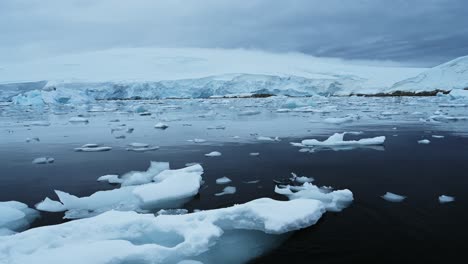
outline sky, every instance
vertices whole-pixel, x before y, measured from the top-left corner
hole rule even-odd
[[[0,0],[0,61],[7,62],[72,53],[108,49],[154,46],[161,47],[237,48],[285,52],[300,52],[316,56],[358,60],[391,61],[413,66],[433,66],[460,56],[468,55],[468,1],[462,0],[252,0],[106,0]]]

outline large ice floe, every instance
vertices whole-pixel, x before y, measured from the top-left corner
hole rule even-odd
[[[55,191],[60,201],[54,201],[48,198],[36,205],[38,210],[55,212],[60,211],[66,211],[65,218],[71,219],[88,217],[102,213],[110,210],[147,212],[153,210],[167,208],[178,208],[184,204],[197,194],[201,185],[202,181],[203,168],[198,164],[180,169],[173,170],[169,169],[169,164],[165,162],[151,162],[149,169],[143,172],[137,171],[133,171],[120,176],[114,175],[107,175],[99,178],[100,181],[106,181],[121,184],[120,188],[103,191],[99,191],[87,197],[79,197],[60,191]]]
[[[58,225],[36,228],[5,238],[0,238],[0,259],[8,264],[31,263],[61,263],[65,261],[70,264],[139,263],[185,263],[183,261],[198,261],[202,263],[243,263],[264,253],[282,241],[289,232],[308,227],[315,224],[326,210],[322,202],[312,199],[299,199],[288,201],[277,201],[267,198],[261,198],[247,203],[225,208],[178,215],[166,215],[140,214],[133,212],[110,211],[91,218],[77,220]]]
[[[14,201],[8,201],[4,202],[0,202],[0,236],[10,235],[16,232],[21,231],[29,227],[29,226],[35,219],[39,217],[39,213],[35,210],[30,208],[25,204],[20,202]],[[2,259],[0,256],[0,260]]]
[[[291,145],[305,149],[311,152],[322,149],[343,150],[347,150],[364,147],[379,150],[383,149],[383,145],[385,142],[386,136],[381,136],[370,138],[364,138],[357,140],[344,140],[344,136],[347,134],[358,135],[362,133],[358,132],[344,132],[342,133],[336,133],[331,136],[324,141],[320,141],[316,139],[307,139],[303,140],[299,143],[291,142]]]

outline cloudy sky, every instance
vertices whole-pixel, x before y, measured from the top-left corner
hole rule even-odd
[[[14,61],[32,57],[51,56],[58,54],[122,47],[160,46],[165,47],[242,48],[284,52],[295,51],[323,57],[335,57],[347,59],[398,61],[407,64],[431,66],[464,55],[468,55],[468,1],[463,0],[280,0],[135,0],[0,0],[0,61]]]

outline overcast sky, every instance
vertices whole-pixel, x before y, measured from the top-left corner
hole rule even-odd
[[[369,60],[388,60],[418,65],[431,66],[464,55],[468,55],[468,1],[464,0],[283,0],[169,0],[163,1],[147,0],[0,0],[0,60],[4,62],[33,57],[120,47],[162,46],[167,47],[245,48],[284,52],[295,51],[317,56]]]

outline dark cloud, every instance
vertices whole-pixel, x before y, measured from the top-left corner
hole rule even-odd
[[[240,1],[214,0],[169,0],[165,1],[143,0],[128,1],[124,0],[32,0],[28,1],[2,0],[0,4],[0,57],[3,61],[35,56],[45,56],[59,53],[83,51],[119,47],[160,46],[171,47],[207,47],[264,49],[274,51],[297,51],[319,56],[372,60],[390,60],[420,64],[436,64],[459,56],[468,55],[468,1],[460,0],[294,0],[287,1],[259,0]]]

